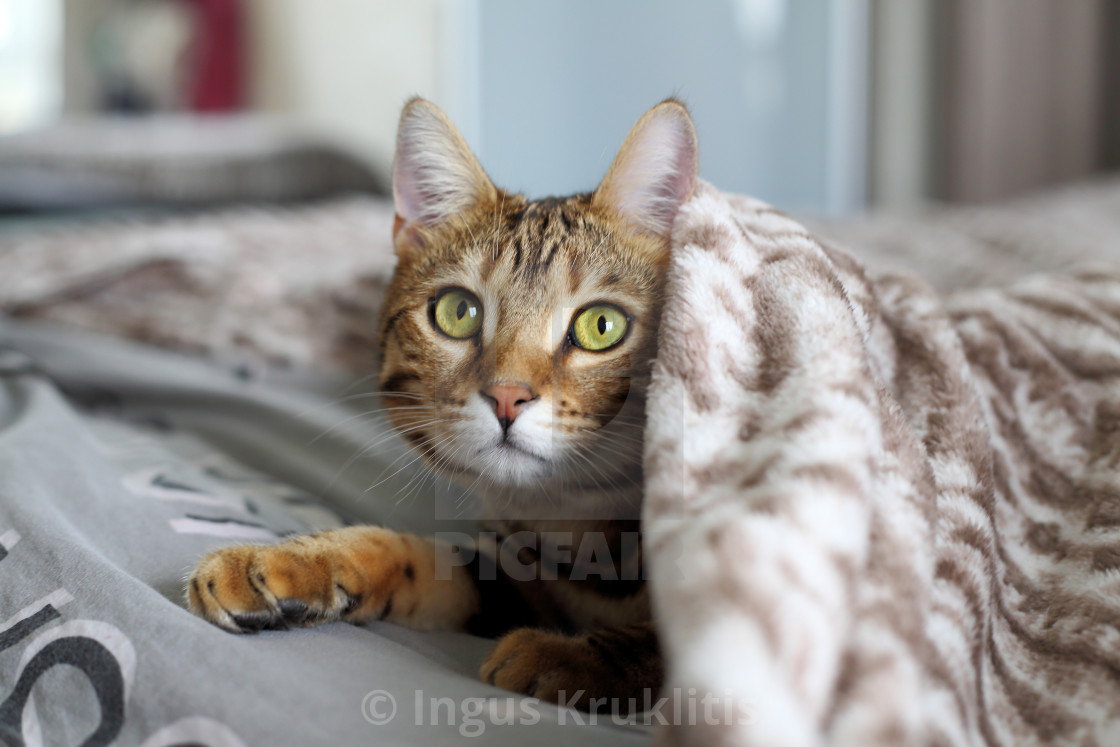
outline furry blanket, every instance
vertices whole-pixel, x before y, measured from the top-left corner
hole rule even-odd
[[[658,735],[662,745],[1120,744],[1120,267],[1091,269],[1065,276],[1032,276],[1003,290],[970,290],[942,300],[921,282],[905,276],[871,277],[849,254],[818,242],[802,226],[762,203],[702,187],[676,218],[672,272],[649,406],[644,522],[654,601],[668,661],[668,686],[737,702],[734,721],[664,728]]]
[[[0,222],[0,312],[22,319],[43,320],[211,356],[254,355],[273,363],[321,368],[329,365],[364,377],[371,369],[372,332],[382,293],[395,261],[391,240],[394,210],[390,200],[351,197],[296,207],[236,207],[190,215],[60,222],[46,231],[5,230]],[[1050,270],[1114,252],[1120,239],[1120,178],[1069,186],[995,206],[941,208],[908,215],[886,213],[819,224],[815,233],[836,238],[872,267],[897,269],[919,275],[940,292],[1005,280],[1031,270]]]
[[[396,262],[390,239],[394,212],[390,200],[355,197],[290,208],[238,207],[198,214],[66,223],[43,230],[0,233],[0,312],[21,319],[43,320],[98,333],[121,336],[174,349],[218,357],[258,357],[273,364],[317,368],[332,367],[366,376],[374,364],[376,319],[384,288]]]

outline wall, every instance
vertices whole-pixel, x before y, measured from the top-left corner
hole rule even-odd
[[[386,171],[392,158],[396,128],[401,106],[413,94],[437,97],[442,64],[440,2],[436,0],[409,0],[405,3],[382,0],[249,0],[250,92],[250,105],[270,113],[285,114],[333,134]]]
[[[670,0],[538,0],[530,4],[511,0],[488,0],[480,4],[479,142],[473,144],[497,183],[535,195],[590,190],[602,176],[627,131],[645,110],[668,95],[680,96],[691,108],[700,138],[702,175],[722,188],[756,195],[786,208],[823,212],[843,212],[863,206],[865,126],[863,52],[866,48],[864,4],[853,0],[697,0],[686,4]]]
[[[0,105],[0,134],[17,131],[45,124],[57,117],[61,106],[60,64],[58,59],[61,46],[61,0],[0,0]]]
[[[937,102],[942,136],[938,144],[939,196],[953,201],[978,202],[997,200],[1051,184],[1077,179],[1101,170],[1106,164],[1104,123],[1106,107],[1118,92],[1107,87],[1107,50],[1120,42],[1108,24],[1110,0],[1071,0],[1059,4],[1050,0],[948,0],[937,7],[941,15]]]
[[[387,175],[401,104],[414,93],[433,99],[453,118],[498,184],[537,195],[591,190],[602,176],[628,129],[647,108],[670,95],[682,97],[692,110],[700,136],[702,175],[722,188],[756,195],[788,209],[836,213],[861,208],[865,198],[867,0],[652,0],[408,0],[246,0],[250,106],[256,110],[293,118],[341,140]],[[68,50],[68,112],[89,111],[92,87],[84,84],[83,55]],[[67,27],[88,29],[105,9],[127,0],[67,0]]]
[[[933,63],[934,0],[872,0],[873,29],[872,88],[870,131],[869,200],[878,207],[907,208],[928,199],[934,182],[931,144],[935,137],[932,96],[935,85]]]

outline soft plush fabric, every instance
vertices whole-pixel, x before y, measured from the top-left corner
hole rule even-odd
[[[35,233],[20,231],[0,236],[0,311],[19,318],[51,321],[88,331],[105,333],[211,357],[233,353],[252,354],[274,364],[369,373],[373,364],[374,336],[382,291],[395,263],[391,240],[393,209],[390,201],[358,197],[293,208],[240,207],[196,215],[131,221],[111,220],[59,227]]]
[[[873,276],[847,252],[823,245],[796,222],[756,200],[725,195],[706,185],[676,218],[671,276],[649,404],[644,525],[654,602],[668,661],[668,686],[742,703],[749,719],[665,729],[658,736],[664,745],[1115,744],[1120,738],[1120,288],[1120,265],[1063,276],[1032,276],[999,290],[970,290],[944,300],[911,276]]]
[[[382,291],[395,263],[392,242],[393,206],[385,199],[356,197],[294,207],[237,207],[190,216],[82,222],[35,233],[0,228],[0,311],[20,318],[39,319],[207,355],[249,351],[273,363],[337,368],[361,375],[369,374],[371,342]],[[903,270],[921,277],[940,292],[1009,280],[1031,270],[1062,268],[1074,261],[1120,253],[1120,179],[1081,184],[998,206],[945,208],[906,215],[886,214],[812,224],[814,232],[838,240],[870,267]]]
[[[1083,261],[1120,257],[1120,178],[1114,176],[1067,184],[997,204],[947,206],[902,212],[874,211],[862,216],[806,223],[815,234],[834,240],[851,251],[869,267],[879,271],[895,271],[916,275],[941,294],[969,286],[1002,285],[1029,272],[1063,270]]]

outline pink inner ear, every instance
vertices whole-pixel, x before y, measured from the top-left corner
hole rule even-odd
[[[606,192],[614,210],[644,232],[666,237],[670,232],[678,209],[691,195],[695,186],[697,159],[695,140],[689,118],[681,109],[654,109],[636,128],[611,170]]]
[[[433,196],[425,194],[421,187],[424,177],[413,156],[405,145],[399,143],[397,157],[394,165],[392,183],[394,200],[397,214],[408,222],[415,222],[424,218],[426,206],[432,204]]]
[[[696,153],[692,141],[687,132],[678,132],[678,141],[675,145],[676,156],[675,164],[670,177],[665,181],[665,188],[668,193],[662,204],[666,207],[660,218],[664,221],[666,228],[666,234],[671,230],[676,215],[681,205],[690,198],[695,188],[695,182],[697,171]]]

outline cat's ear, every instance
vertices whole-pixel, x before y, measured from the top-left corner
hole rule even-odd
[[[444,113],[432,103],[418,97],[410,100],[403,109],[398,130],[392,177],[393,194],[397,216],[394,237],[403,228],[411,226],[431,226],[488,200],[497,199],[496,189],[458,131]]]
[[[592,205],[613,213],[636,230],[660,237],[668,237],[677,209],[692,196],[698,177],[698,150],[696,134],[690,115],[684,105],[670,98],[651,109],[632,128],[603,180],[593,195]]]

